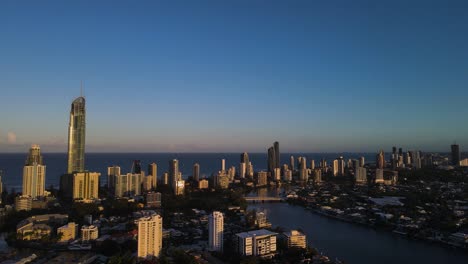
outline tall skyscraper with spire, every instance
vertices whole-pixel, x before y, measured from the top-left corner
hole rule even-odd
[[[85,106],[85,98],[81,96],[73,101],[71,105],[70,118],[69,122],[68,145],[68,168],[67,173],[70,174],[74,172],[84,172],[85,138],[85,132],[86,124],[85,119],[86,115]]]
[[[45,184],[46,166],[44,166],[41,153],[39,145],[32,145],[29,151],[23,170],[23,186],[22,191],[23,195],[32,197],[33,199],[35,198],[44,196],[45,190]]]

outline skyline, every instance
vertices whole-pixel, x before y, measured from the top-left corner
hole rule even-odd
[[[464,151],[468,141],[468,125],[460,120],[468,114],[466,90],[468,61],[467,2],[429,3],[423,6],[401,1],[363,6],[364,1],[354,4],[344,4],[339,8],[330,3],[302,1],[287,4],[278,1],[258,2],[219,3],[207,1],[196,3],[149,3],[100,2],[61,3],[57,1],[47,1],[40,4],[32,2],[27,6],[12,2],[0,3],[0,31],[4,36],[0,51],[0,152],[26,153],[32,144],[40,144],[43,153],[67,152],[67,129],[69,105],[80,93],[80,80],[84,80],[84,92],[87,102],[87,152],[234,152],[265,153],[273,141],[280,141],[282,152],[377,152],[380,148],[389,151],[393,145],[407,150],[438,151],[448,152],[454,140]]]

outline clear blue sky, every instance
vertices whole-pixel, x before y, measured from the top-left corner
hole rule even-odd
[[[87,147],[88,151],[213,152],[263,151],[277,139],[282,151],[297,152],[374,151],[396,145],[408,149],[447,151],[455,139],[465,151],[468,140],[468,1],[166,1],[5,1],[0,1],[0,151],[26,152],[30,143],[41,144],[43,151],[66,151],[69,104],[80,92],[80,80],[84,80],[87,103]]]

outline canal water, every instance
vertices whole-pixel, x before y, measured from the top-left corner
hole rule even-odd
[[[272,223],[273,227],[280,226],[288,230],[301,228],[306,234],[308,243],[313,247],[334,259],[338,259],[351,264],[388,264],[392,263],[405,264],[423,263],[428,264],[439,264],[443,263],[452,264],[468,264],[468,254],[460,250],[420,241],[406,239],[396,234],[340,221],[316,214],[306,210],[300,206],[290,205],[286,203],[258,203],[249,205],[248,210],[255,209],[265,211],[270,222]]]

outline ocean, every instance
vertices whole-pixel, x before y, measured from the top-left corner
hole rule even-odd
[[[101,173],[101,185],[107,184],[107,167],[114,165],[120,166],[122,173],[130,172],[133,160],[140,160],[142,168],[146,173],[148,164],[155,162],[158,166],[158,178],[160,178],[164,172],[168,170],[169,161],[173,159],[179,159],[179,167],[184,179],[192,175],[192,168],[194,163],[200,163],[200,177],[209,177],[214,173],[221,169],[221,159],[226,159],[226,169],[234,165],[238,171],[240,159],[240,153],[88,153],[85,158],[85,166],[86,170]],[[22,190],[22,181],[23,167],[28,153],[0,153],[0,168],[3,172],[2,182],[5,190],[9,191],[14,187],[17,192]],[[52,185],[56,188],[59,188],[60,177],[67,169],[67,153],[43,153],[43,160],[46,167],[46,188]],[[346,160],[350,158],[358,158],[364,155],[366,162],[375,162],[376,153],[281,153],[281,164],[288,163],[292,154],[296,158],[295,165],[297,167],[297,157],[302,156],[306,156],[308,166],[310,166],[310,160],[315,160],[317,167],[319,161],[323,158],[327,160],[328,164],[334,159],[342,155]],[[267,153],[249,153],[249,158],[253,165],[255,171],[267,170]]]

